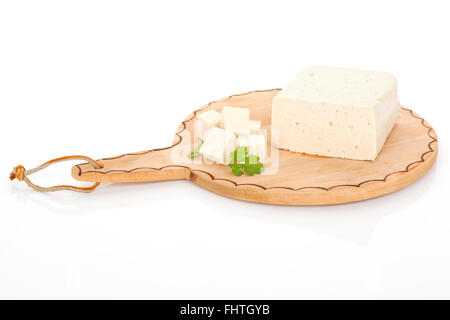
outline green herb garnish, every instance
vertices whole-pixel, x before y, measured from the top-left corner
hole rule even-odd
[[[199,151],[203,143],[203,142],[201,143],[195,148],[193,152],[191,152],[186,156],[191,159],[192,159],[200,155]]]
[[[263,164],[259,163],[259,157],[255,155],[248,155],[247,147],[241,146],[235,151],[230,154],[231,158],[231,162],[229,165],[234,175],[239,176],[243,175],[245,171],[245,173],[250,176],[252,176],[255,174],[260,174],[263,170]]]

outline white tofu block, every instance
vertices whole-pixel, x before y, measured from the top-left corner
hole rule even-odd
[[[219,163],[224,161],[224,154],[223,150],[224,144],[224,130],[217,128],[211,128],[208,132],[204,140],[202,145],[199,150],[199,153],[203,155],[207,159],[213,161],[220,162]]]
[[[265,163],[266,159],[266,141],[264,135],[260,134],[256,135],[249,135],[248,138],[248,153],[251,155],[256,155],[258,156],[261,163]]]
[[[237,139],[234,133],[228,130],[225,130],[225,140],[224,144],[225,146],[224,150],[225,154],[224,160],[224,164],[228,164],[232,161],[231,157],[231,153],[235,151],[237,147]]]
[[[249,109],[245,108],[239,108],[227,106],[224,106],[221,113],[221,127],[226,130],[229,130],[236,134],[250,134],[249,123]]]
[[[261,163],[265,163],[267,156],[267,148],[265,136],[261,134],[255,135],[242,135],[238,136],[237,141],[237,147],[243,146],[247,147],[248,153],[250,155],[255,155],[259,157]]]
[[[221,114],[214,110],[210,110],[205,112],[198,114],[197,118],[198,120],[197,124],[198,128],[198,132],[200,136],[200,138],[204,141],[208,132],[211,128],[216,127],[218,126],[221,118]]]
[[[259,134],[260,132],[261,126],[261,122],[257,120],[249,120],[249,128],[250,134]]]
[[[231,131],[221,129],[221,128],[214,127],[209,130],[203,143],[199,151],[206,159],[222,164],[229,164],[231,159],[230,153],[236,150],[237,146],[236,137]]]
[[[238,147],[245,146],[243,147],[248,147],[248,135],[238,135],[237,138],[237,145]]]
[[[325,156],[364,160],[375,160],[392,128],[399,113],[400,107],[397,91],[397,82],[395,77],[388,73],[341,68],[317,66],[306,68],[282,90],[274,98],[272,104],[272,129],[279,130],[279,148],[292,151]]]

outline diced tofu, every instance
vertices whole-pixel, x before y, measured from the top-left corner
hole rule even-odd
[[[245,128],[235,129],[233,132],[237,135],[246,135],[250,134],[250,130],[248,126]]]
[[[223,129],[228,130],[236,134],[250,134],[249,121],[249,109],[245,108],[239,108],[226,106],[222,108],[221,117],[221,125]]]
[[[231,157],[231,153],[235,151],[237,147],[237,139],[234,133],[228,130],[225,130],[225,142],[224,144],[225,146],[224,150],[225,154],[224,160],[224,164],[228,164],[232,161]]]
[[[245,123],[245,122],[242,123],[242,127],[238,127],[240,128],[234,130],[234,132],[236,135],[240,135],[259,134],[260,132],[260,121],[256,120],[249,120],[249,121]]]
[[[218,126],[221,119],[221,115],[217,111],[211,110],[201,113],[197,116],[198,122],[197,121],[198,128],[198,132],[202,140],[205,140],[207,134],[210,129]]]
[[[249,128],[250,134],[260,134],[261,122],[257,120],[249,120]]]
[[[237,138],[237,146],[240,147],[245,146],[243,147],[248,147],[248,135],[238,135]]]
[[[209,130],[203,143],[199,151],[206,159],[222,164],[229,164],[231,159],[230,158],[230,153],[236,150],[237,145],[236,140],[236,136],[230,131],[219,128],[214,127]]]
[[[225,133],[223,129],[217,128],[211,128],[207,133],[202,145],[199,151],[206,159],[220,163],[224,163],[224,149]]]
[[[263,163],[266,161],[267,149],[265,136],[261,134],[254,135],[250,134],[252,135],[242,135],[238,136],[237,141],[237,146],[239,147],[243,146],[247,147],[248,153],[250,155],[255,155],[259,157],[260,158],[259,162]]]

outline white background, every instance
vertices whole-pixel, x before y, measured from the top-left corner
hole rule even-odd
[[[450,22],[448,1],[241,1],[0,1],[0,108],[1,112],[0,253],[0,298],[405,298],[450,298],[449,127]],[[315,64],[334,65],[391,72],[398,77],[401,104],[414,110],[432,124],[439,137],[439,157],[433,168],[416,183],[392,195],[352,204],[317,207],[288,207],[248,203],[220,197],[186,181],[120,185],[102,185],[91,194],[65,192],[42,194],[7,178],[13,166],[21,163],[28,169],[57,156],[80,154],[98,158],[170,145],[177,125],[192,111],[210,101],[236,93],[283,86],[304,67]],[[53,167],[33,177],[39,184],[72,183],[70,163]]]

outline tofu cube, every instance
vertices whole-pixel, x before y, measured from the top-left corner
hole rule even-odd
[[[199,151],[206,159],[222,164],[229,164],[231,160],[230,154],[236,150],[237,146],[236,136],[231,131],[222,129],[220,128],[214,127],[209,130],[203,143]]]
[[[211,128],[216,127],[218,126],[221,118],[221,116],[219,112],[212,110],[208,110],[210,111],[203,112],[199,114],[198,113],[197,120],[198,118],[197,125],[197,131],[201,139],[204,141],[208,132]]]
[[[261,122],[257,120],[249,120],[249,128],[250,134],[259,134],[260,132],[261,126]]]
[[[272,104],[272,129],[279,130],[279,147],[287,150],[317,155],[363,160],[375,160],[393,127],[395,121],[399,113],[400,107],[397,91],[397,82],[395,77],[388,73],[341,68],[317,66],[306,68],[274,97]]]
[[[243,146],[247,147],[248,153],[250,155],[255,155],[259,157],[261,163],[265,163],[267,156],[267,148],[265,136],[261,134],[254,135],[242,135],[238,136],[237,141],[237,146],[239,147]]]
[[[237,138],[237,146],[240,147],[247,147],[248,149],[248,135],[238,135]]]
[[[221,113],[221,127],[226,130],[228,130],[236,134],[250,134],[249,121],[249,109],[245,108],[241,108],[226,106],[224,106]]]

